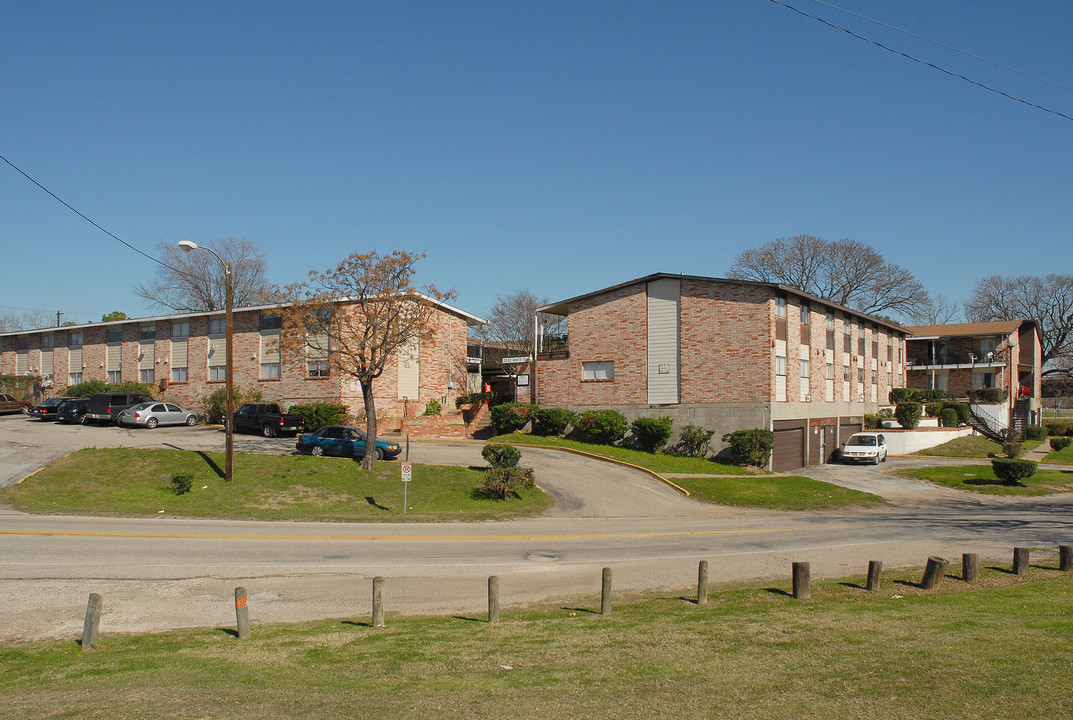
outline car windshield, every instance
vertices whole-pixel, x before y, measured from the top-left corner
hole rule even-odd
[[[850,438],[847,445],[856,446],[877,446],[877,439],[873,436],[857,436],[855,435]]]
[[[153,402],[145,402],[133,406],[129,409],[134,410],[142,410],[146,409],[154,404]]]

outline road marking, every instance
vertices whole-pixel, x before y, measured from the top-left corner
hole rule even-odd
[[[0,535],[12,536],[140,538],[159,539],[216,539],[239,540],[303,540],[326,541],[412,541],[423,540],[446,541],[557,540],[635,538],[695,536],[776,532],[789,532],[790,528],[756,528],[733,530],[708,530],[591,534],[509,535],[446,536],[345,535],[261,535],[194,533],[158,533],[71,531],[0,530]]]

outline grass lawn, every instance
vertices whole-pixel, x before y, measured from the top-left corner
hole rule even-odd
[[[969,435],[960,437],[940,445],[913,453],[914,456],[930,456],[964,458],[986,458],[989,454],[1002,455],[1001,445],[980,435]]]
[[[767,475],[751,477],[676,477],[671,480],[691,493],[692,497],[699,500],[732,506],[787,510],[817,510],[881,504],[885,502],[880,496],[798,476],[782,476]]]
[[[247,717],[269,720],[316,718],[569,718],[631,720],[670,718],[858,719],[864,717],[939,719],[968,718],[1054,719],[1071,716],[1068,680],[1073,661],[1073,577],[1038,566],[1017,578],[996,569],[982,569],[980,581],[970,586],[948,577],[939,591],[925,592],[915,586],[921,574],[886,574],[881,592],[866,593],[861,576],[842,582],[814,582],[810,601],[788,598],[789,581],[770,587],[739,587],[712,593],[708,607],[697,607],[687,597],[692,591],[618,600],[609,616],[598,615],[598,596],[554,606],[505,611],[494,627],[476,617],[401,618],[388,614],[386,628],[371,628],[367,618],[286,626],[253,626],[253,638],[241,641],[222,629],[139,636],[103,636],[95,652],[82,654],[75,640],[0,648],[0,716],[38,718],[178,719]]]
[[[1073,464],[1073,445],[1071,445],[1060,451],[1050,451],[1046,457],[1047,462],[1063,463],[1068,464]]]
[[[1023,486],[1006,486],[995,475],[990,464],[911,468],[898,471],[899,475],[933,482],[956,489],[995,495],[1022,496],[1038,496],[1070,491],[1073,487],[1073,471],[1065,471],[1049,469],[1044,465],[1039,466],[1035,475],[1022,481]]]
[[[408,515],[402,515],[403,487],[399,462],[377,462],[371,475],[353,459],[235,453],[235,481],[229,485],[222,480],[223,454],[170,450],[84,449],[61,459],[23,481],[0,491],[0,501],[21,511],[37,513],[136,516],[157,515],[160,510],[173,516],[265,520],[354,521],[457,521],[500,519],[541,514],[553,501],[540,490],[523,491],[521,499],[502,501],[482,497],[477,491],[483,473],[465,467],[413,465],[413,479],[408,490]],[[191,492],[177,496],[169,484],[173,474],[188,473],[195,476]]]

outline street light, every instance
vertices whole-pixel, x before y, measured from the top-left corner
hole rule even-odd
[[[224,269],[225,275],[225,354],[226,411],[225,424],[225,446],[226,450],[225,471],[225,481],[229,483],[233,481],[234,446],[233,425],[234,404],[233,398],[233,285],[232,266],[217,253],[209,247],[199,245],[189,240],[182,240],[177,243],[186,253],[198,249],[208,251],[220,262]]]

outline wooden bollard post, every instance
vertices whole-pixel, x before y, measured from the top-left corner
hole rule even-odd
[[[937,556],[933,556],[928,559],[926,568],[921,583],[922,589],[934,589],[940,585],[945,574],[946,569],[949,563],[946,559]]]
[[[601,615],[608,615],[611,611],[612,572],[610,567],[605,567],[602,571],[601,606]]]
[[[249,639],[251,636],[251,630],[248,609],[248,596],[244,587],[235,587],[235,606],[237,625],[237,635],[239,639]]]
[[[1028,572],[1030,560],[1030,548],[1024,547],[1014,547],[1013,565],[1012,570],[1014,575],[1023,575]]]
[[[792,562],[792,569],[793,597],[796,599],[807,599],[810,595],[810,562]]]
[[[384,592],[384,577],[376,576],[373,580],[372,619],[372,623],[373,627],[385,627],[383,600]]]
[[[490,576],[488,579],[488,623],[493,624],[499,622],[499,578],[496,576]]]
[[[699,606],[706,606],[708,603],[708,560],[701,560],[698,566],[698,580],[696,604]]]
[[[1059,570],[1061,571],[1068,572],[1073,571],[1073,545],[1061,545],[1059,548]]]
[[[89,597],[84,623],[81,644],[82,652],[90,652],[99,639],[99,624],[103,603],[103,597],[99,594],[95,593],[91,593]]]
[[[965,553],[962,557],[962,578],[965,583],[975,583],[978,579],[979,556],[975,553]]]
[[[882,561],[869,561],[868,574],[866,589],[869,591],[875,591],[879,590],[881,582]]]

